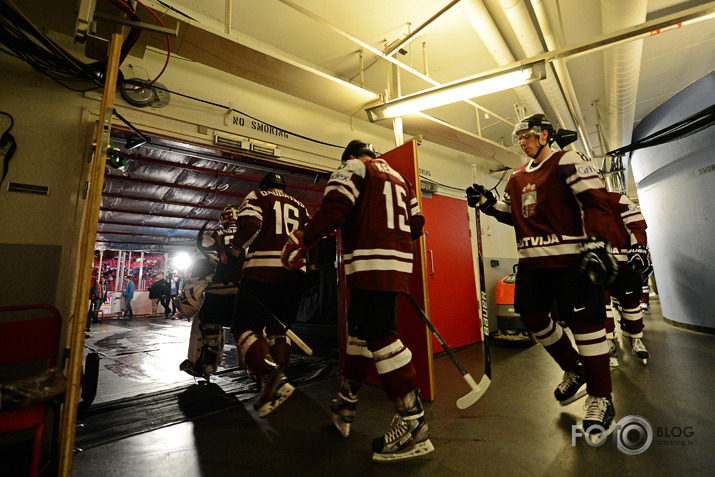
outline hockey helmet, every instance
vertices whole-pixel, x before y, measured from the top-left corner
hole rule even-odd
[[[284,178],[279,173],[270,172],[263,178],[260,184],[260,190],[274,189],[278,189],[284,191],[286,186]]]
[[[347,146],[343,152],[341,159],[342,162],[346,162],[352,156],[356,158],[363,154],[367,155],[374,159],[378,156],[373,145],[371,144],[365,143],[359,140],[352,140]]]
[[[550,144],[554,141],[554,135],[555,131],[551,122],[544,114],[536,114],[525,118],[516,124],[513,133],[513,144],[519,144],[519,132],[529,130],[538,135],[544,130],[548,131],[547,143]]]
[[[225,207],[222,211],[220,215],[220,223],[222,228],[226,228],[235,226],[238,214],[238,210],[234,205],[230,205]]]

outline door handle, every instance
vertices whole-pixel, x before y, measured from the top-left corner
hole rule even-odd
[[[427,251],[430,257],[431,271],[429,274],[430,275],[434,275],[435,271],[434,265],[433,254],[433,250],[429,250]]]

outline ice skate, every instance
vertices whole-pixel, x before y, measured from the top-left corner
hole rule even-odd
[[[604,440],[613,431],[611,424],[615,416],[615,410],[611,396],[601,397],[593,396],[589,395],[584,406],[586,413],[582,425],[584,432],[586,438],[590,440],[593,444],[598,444]]]
[[[586,379],[582,364],[577,364],[573,371],[566,371],[563,376],[563,381],[559,384],[554,392],[555,397],[562,406],[572,403],[582,397],[586,394]]]
[[[194,377],[206,379],[208,382],[210,379],[210,375],[203,366],[198,363],[192,363],[189,359],[185,359],[180,365],[180,370],[185,372]]]
[[[260,418],[264,418],[270,415],[288,399],[293,393],[295,389],[288,381],[284,374],[276,367],[270,367],[264,374],[261,379],[261,391],[256,401],[254,406]]]
[[[615,368],[619,366],[618,357],[618,349],[617,344],[615,338],[607,338],[607,341],[609,353],[609,363],[611,368]]]
[[[348,437],[350,430],[351,423],[353,422],[357,404],[357,398],[353,399],[347,398],[341,393],[339,393],[337,398],[332,399],[330,403],[330,408],[333,422],[337,428],[344,437]]]
[[[373,460],[379,462],[388,462],[418,457],[425,455],[433,451],[434,447],[429,439],[429,429],[424,417],[424,413],[420,397],[419,390],[415,390],[416,403],[414,409],[395,414],[392,421],[390,430],[384,435],[373,440]]]
[[[649,354],[642,341],[640,338],[631,338],[632,350],[633,355],[638,359],[644,364],[646,365],[649,358]]]

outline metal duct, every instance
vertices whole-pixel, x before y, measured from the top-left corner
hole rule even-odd
[[[557,60],[551,63],[565,91],[566,98],[573,116],[575,127],[579,134],[579,140],[583,147],[586,154],[591,156],[592,152],[592,147],[588,135],[583,127],[585,123],[583,118],[578,100],[565,63],[563,60]],[[537,19],[538,24],[549,51],[556,50],[561,46],[555,36],[549,19],[544,0],[531,0],[532,6]]]
[[[501,66],[515,62],[516,60],[507,45],[483,3],[481,0],[466,0],[459,4],[475,31],[478,35],[498,65]],[[529,86],[522,86],[513,89],[521,103],[527,110],[529,114],[543,113],[543,109]]]
[[[621,147],[631,142],[635,111],[642,51],[642,40],[638,40],[604,50],[605,83],[606,85],[608,124],[607,134],[609,147],[613,149]],[[646,21],[647,7],[647,0],[601,0],[602,31],[606,33],[641,24]]]
[[[524,0],[500,0],[500,4],[506,15],[528,59],[544,52],[538,33],[529,14]],[[548,75],[540,83],[553,109],[561,126],[571,130],[575,130],[575,124],[554,74]]]

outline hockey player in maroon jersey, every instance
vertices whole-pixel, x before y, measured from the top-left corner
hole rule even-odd
[[[575,152],[552,152],[550,145],[554,139],[554,129],[544,114],[538,114],[526,118],[517,124],[514,131],[515,138],[531,161],[513,170],[506,186],[503,199],[499,201],[481,185],[475,184],[467,190],[469,204],[515,228],[519,258],[515,295],[515,308],[528,328],[535,333],[544,347],[566,373],[553,394],[562,405],[572,402],[580,396],[581,389],[586,382],[588,395],[583,426],[588,435],[598,429],[608,429],[615,415],[611,394],[611,380],[605,328],[605,286],[616,277],[617,267],[606,238],[613,220],[607,193],[599,179],[596,168]],[[572,329],[578,353],[568,336],[549,314],[555,301],[560,318]]]
[[[194,376],[209,379],[217,370],[222,361],[225,338],[224,327],[231,326],[238,281],[237,271],[225,263],[221,263],[220,257],[225,257],[231,241],[236,231],[236,222],[238,209],[231,205],[224,208],[219,217],[221,228],[201,237],[199,246],[202,250],[192,266],[192,275],[178,298],[178,309],[186,316],[196,315],[193,320],[187,359],[180,364],[180,369]]]
[[[611,295],[620,309],[621,323],[631,342],[632,353],[645,365],[650,356],[642,341],[644,324],[640,305],[641,295],[642,277],[649,275],[652,270],[649,253],[647,249],[646,222],[639,209],[626,195],[609,191],[608,196],[612,206],[615,219],[612,233],[607,236],[613,247],[613,254],[619,264],[619,273],[615,280],[608,287],[606,297],[606,307],[608,318],[606,327],[611,367],[617,366],[617,346],[614,333],[615,327],[610,301]]]
[[[265,310],[264,306],[286,326],[290,326],[296,318],[304,275],[301,271],[284,269],[281,262],[281,251],[289,235],[301,230],[310,216],[305,205],[285,192],[285,181],[281,175],[269,172],[261,181],[260,190],[249,193],[240,207],[237,220],[237,230],[231,243],[233,256],[245,255],[241,284],[238,292],[232,330],[236,340],[240,359],[244,365],[261,383],[261,390],[255,406],[259,417],[264,418],[273,412],[293,394],[294,388],[283,374],[290,358],[290,342],[283,327]],[[267,339],[263,333],[265,327]]]
[[[368,373],[373,360],[384,388],[396,411],[390,431],[373,440],[373,460],[389,461],[425,455],[433,450],[411,359],[411,352],[401,341],[397,333],[397,300],[399,292],[409,293],[413,261],[413,241],[422,235],[424,220],[409,182],[377,156],[373,146],[353,139],[342,153],[342,165],[331,175],[319,210],[301,233],[293,233],[283,250],[282,259],[286,267],[295,268],[303,266],[306,249],[340,226],[342,231],[345,267],[350,297],[348,316],[348,341],[342,385],[337,397],[331,401],[330,407],[334,422],[343,436],[348,436],[358,400],[358,392]]]

